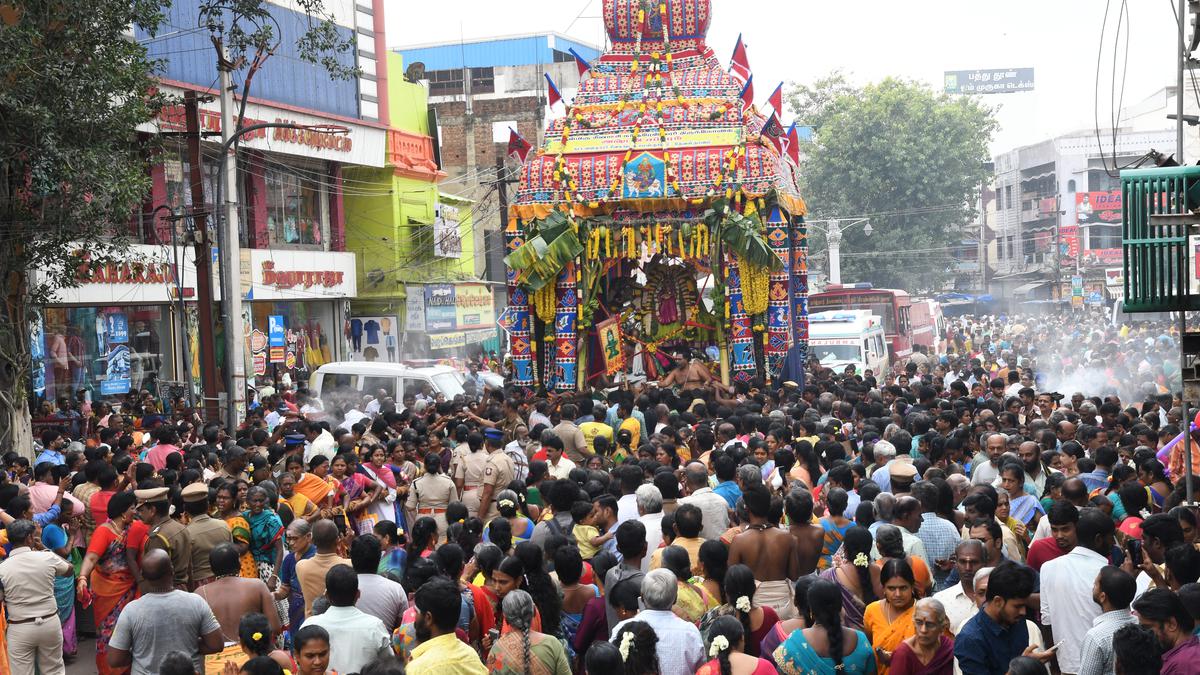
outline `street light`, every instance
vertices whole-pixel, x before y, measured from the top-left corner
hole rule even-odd
[[[825,232],[827,236],[829,271],[829,285],[841,285],[840,262],[840,246],[842,234],[845,230],[864,223],[864,233],[868,236],[872,235],[873,229],[869,218],[860,218],[856,219],[827,219],[828,226],[824,229],[815,223],[822,221],[815,221],[809,226]]]

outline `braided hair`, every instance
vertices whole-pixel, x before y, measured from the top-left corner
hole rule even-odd
[[[750,622],[750,616],[753,606],[752,601],[756,588],[756,582],[753,573],[747,565],[739,564],[730,567],[726,573],[723,586],[726,602],[734,608],[734,615],[741,625],[746,636],[752,633]],[[751,603],[750,607],[744,609],[737,606],[743,598]]]
[[[521,542],[514,547],[514,554],[523,564],[529,592],[538,608],[542,620],[543,632],[552,635],[558,635],[561,620],[562,600],[555,584],[544,568],[544,554],[540,546],[531,542]]]
[[[844,553],[845,560],[852,565],[858,573],[862,597],[864,605],[874,602],[876,598],[873,585],[871,581],[869,559],[873,541],[869,530],[860,526],[855,526],[848,529],[843,538],[842,549]],[[868,565],[860,565],[854,564],[860,554],[868,561]]]
[[[732,616],[725,615],[717,618],[709,628],[708,637],[708,656],[718,659],[721,675],[732,675],[731,653],[743,642],[747,634],[742,623]],[[723,644],[718,644],[718,638],[724,638]]]
[[[809,588],[807,598],[813,626],[822,628],[826,631],[829,648],[828,656],[833,662],[836,670],[841,670],[843,655],[842,599],[840,588],[833,582],[819,577]]]
[[[515,590],[508,593],[502,601],[502,611],[506,621],[512,628],[520,633],[522,638],[523,656],[522,661],[524,675],[532,675],[530,633],[535,611],[534,603],[530,594],[522,590]]]

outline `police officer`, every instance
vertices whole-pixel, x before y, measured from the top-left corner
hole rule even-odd
[[[480,506],[479,511],[487,515],[482,516],[485,524],[500,515],[494,498],[515,478],[515,468],[513,462],[503,450],[505,434],[501,429],[490,428],[485,430],[487,458],[482,485],[479,491]]]
[[[160,549],[166,552],[170,558],[174,569],[174,584],[177,589],[186,591],[191,571],[191,541],[185,526],[170,516],[169,490],[165,487],[136,490],[134,493],[137,500],[137,516],[151,528],[143,548],[143,556],[149,551]]]
[[[482,517],[486,510],[481,511],[480,489],[483,485],[485,472],[488,464],[488,455],[483,449],[484,437],[475,431],[467,435],[467,442],[470,452],[462,458],[456,467],[456,473],[453,477],[455,485],[461,495],[461,500],[468,509],[469,515]]]
[[[425,454],[424,463],[425,472],[412,483],[404,506],[409,512],[409,523],[423,516],[433,517],[437,523],[439,540],[444,537],[448,526],[446,515],[447,506],[452,502],[458,501],[459,493],[453,481],[441,471],[441,459],[439,453],[432,452]]]
[[[215,579],[209,560],[210,553],[214,547],[223,542],[232,542],[230,526],[224,521],[209,516],[209,490],[205,483],[198,481],[183,488],[181,495],[184,503],[184,508],[189,517],[189,523],[185,528],[191,544],[191,562],[189,588],[193,591]]]

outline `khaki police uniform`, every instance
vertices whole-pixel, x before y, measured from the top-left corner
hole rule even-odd
[[[480,500],[479,489],[484,481],[484,476],[488,463],[488,453],[482,449],[466,455],[456,468],[458,472],[455,476],[455,481],[462,481],[462,493],[461,500],[467,508],[470,516],[483,516],[480,512]]]
[[[498,507],[496,503],[496,498],[502,490],[507,489],[508,484],[514,480],[515,474],[515,468],[511,458],[500,448],[487,455],[487,462],[484,473],[483,484],[494,486],[489,504],[480,506],[480,510],[487,514],[481,518],[486,523],[499,516]]]
[[[413,522],[419,517],[433,517],[437,523],[439,541],[445,536],[448,526],[446,510],[451,502],[458,501],[458,491],[453,481],[446,474],[439,473],[435,474],[426,474],[418,478],[412,483],[404,506],[413,517]]]

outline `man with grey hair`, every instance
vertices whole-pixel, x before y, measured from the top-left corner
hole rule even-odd
[[[891,523],[893,516],[896,500],[895,496],[888,492],[881,492],[872,502],[873,512],[875,520],[868,528],[873,537],[877,535],[878,529],[882,526]]]
[[[714,492],[709,485],[709,477],[708,470],[703,463],[693,461],[686,466],[684,477],[684,492],[688,495],[677,500],[679,505],[692,504],[702,512],[702,526],[701,537],[707,540],[717,539],[729,528],[729,512],[728,505],[724,498]]]
[[[985,555],[983,544],[979,540],[967,539],[958,543],[954,550],[954,563],[960,582],[934,594],[933,597],[941,602],[945,608],[950,628],[955,631],[977,611],[974,581],[976,574],[981,568]]]
[[[7,524],[8,540],[14,547],[5,561],[0,565],[0,599],[7,611],[7,646],[11,672],[32,675],[36,670],[45,675],[65,674],[62,627],[57,611],[54,586],[55,578],[69,576],[73,571],[72,565],[52,551],[39,550],[38,527],[33,521],[20,519]]]
[[[872,447],[872,451],[875,463],[868,468],[872,476],[877,471],[883,470],[886,475],[886,467],[897,456],[897,448],[889,441],[881,439],[875,442]]]
[[[995,432],[987,436],[983,443],[988,461],[976,463],[972,470],[971,485],[992,485],[999,476],[999,466],[1000,460],[1007,448],[1008,438],[1004,433]]]
[[[678,617],[671,610],[677,599],[678,581],[673,573],[665,569],[657,569],[648,573],[641,582],[642,600],[645,608],[632,618],[615,624],[610,631],[614,644],[619,645],[618,637],[625,624],[631,621],[641,621],[647,623],[658,637],[656,651],[660,675],[690,675],[698,670],[705,660],[704,643],[698,628],[693,624]]]
[[[646,529],[647,551],[652,552],[658,549],[662,542],[663,497],[660,490],[652,484],[643,484],[636,490],[635,495],[639,519]],[[651,556],[646,554],[641,561],[642,572],[648,572],[650,568]]]

